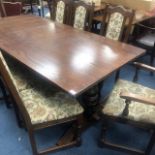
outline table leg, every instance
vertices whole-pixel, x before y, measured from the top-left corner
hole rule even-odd
[[[82,95],[82,100],[84,105],[86,117],[90,118],[92,115],[93,114],[96,112],[96,108],[98,107],[100,98],[100,87],[101,86],[97,85],[91,88],[86,92]]]

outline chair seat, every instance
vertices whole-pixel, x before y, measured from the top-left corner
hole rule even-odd
[[[121,92],[128,92],[140,95],[147,98],[154,99],[155,99],[155,90],[145,87],[139,84],[134,83],[129,81],[122,80],[118,80],[109,97],[105,103],[103,110],[102,108],[102,113],[106,115],[117,117],[122,117],[122,113],[125,107],[125,100],[121,98],[119,96]],[[129,112],[127,116],[125,117],[128,119],[135,121],[147,123],[155,123],[155,106],[151,105],[145,105],[147,104],[131,101],[130,105],[129,106]]]
[[[137,43],[142,45],[147,46],[151,48],[155,47],[154,46],[155,38],[155,34],[154,33],[150,33],[136,40]]]
[[[32,124],[36,124],[46,122],[57,120],[58,120],[71,117],[76,116],[82,113],[83,112],[83,108],[80,105],[76,100],[76,99],[65,93],[60,91],[58,92],[53,92],[53,90],[51,90],[51,95],[46,96],[46,92],[42,90],[41,91],[34,89],[26,89],[28,90],[24,90],[19,93],[24,104],[30,116],[30,117]]]
[[[30,71],[25,67],[24,66],[13,59],[9,57],[5,59],[7,63],[6,65],[7,65],[13,81],[24,104],[25,108],[26,108],[31,120],[32,124],[36,124],[46,122],[58,120],[71,117],[76,116],[82,113],[83,113],[83,109],[77,100],[73,97],[66,93],[51,85],[44,79],[37,74],[33,73],[35,72]]]

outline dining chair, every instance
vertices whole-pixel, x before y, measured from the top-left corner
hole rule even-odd
[[[127,8],[123,6],[117,5],[112,5],[108,4],[106,7],[104,13],[106,14],[103,16],[103,20],[101,26],[101,35],[103,35],[107,38],[114,40],[126,42],[128,41],[128,39],[131,29],[132,23],[134,16],[135,13],[134,10]]]
[[[76,145],[80,145],[80,124],[81,116],[83,112],[83,109],[79,103],[75,98],[64,92],[60,90],[48,82],[42,77],[36,74],[25,66],[16,60],[5,53],[0,52],[0,71],[3,79],[12,98],[16,111],[17,116],[21,116],[23,120],[25,126],[28,132],[29,137],[32,149],[34,155],[40,155],[45,154],[64,148]],[[42,150],[38,150],[37,143],[35,137],[35,132],[38,130],[57,125],[63,124],[66,123],[72,123],[75,130],[74,136],[72,141],[65,144],[60,144],[58,143],[52,147]]]
[[[155,54],[155,26],[154,17],[151,18],[140,23],[135,24],[135,35],[134,35],[132,43],[136,46],[146,49],[146,54],[151,56],[150,57],[149,63],[152,67],[153,66]]]
[[[104,101],[103,106],[101,111],[102,119],[102,128],[101,137],[99,142],[99,146],[103,147],[107,147],[115,150],[120,151],[126,152],[131,154],[144,155],[150,155],[153,146],[155,141],[155,90],[139,84],[133,82],[120,79],[116,82],[116,83],[113,89],[110,94]],[[107,132],[111,122],[114,122],[131,125],[135,127],[142,128],[146,129],[146,131],[150,131],[151,137],[150,135],[150,139],[148,142],[145,150],[140,150],[136,148],[133,148],[119,144],[115,144],[107,140],[106,133]],[[140,68],[154,72],[155,72],[155,68],[142,64],[135,62],[134,64]],[[128,135],[128,133],[125,134]],[[123,127],[122,130],[123,132]]]
[[[0,7],[1,16],[3,17],[8,16],[20,15],[22,10],[22,3],[20,2],[8,2],[1,0]]]
[[[64,24],[68,23],[69,18],[70,16],[69,12],[70,8],[71,0],[51,0],[53,1],[48,1],[48,4],[50,12],[51,19],[59,23],[64,23]]]
[[[101,25],[100,34],[106,37],[107,38],[118,41],[127,42],[128,42],[129,36],[131,31],[133,19],[134,19],[135,11],[133,9],[127,8],[121,5],[115,5],[107,4],[107,5],[104,12],[103,19]],[[120,71],[119,69],[116,73],[115,82],[119,77]]]
[[[70,21],[70,25],[71,25],[75,28],[82,30],[91,31],[92,25],[92,20],[94,12],[94,3],[89,4],[82,1],[73,1],[72,4],[72,11]]]

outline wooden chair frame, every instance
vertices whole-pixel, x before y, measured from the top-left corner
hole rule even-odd
[[[91,31],[92,26],[92,22],[94,14],[94,9],[95,5],[94,3],[90,4],[88,4],[82,1],[73,1],[72,4],[71,9],[72,7],[71,13],[70,20],[69,24],[72,26],[74,25],[74,21],[76,9],[80,6],[84,7],[86,10],[86,14],[84,24],[84,30],[89,31]]]
[[[22,117],[25,125],[28,132],[30,141],[32,148],[33,154],[36,155],[41,155],[56,151],[59,149],[61,149],[72,146],[78,146],[81,144],[80,137],[81,126],[80,125],[81,118],[81,114],[76,116],[65,119],[58,120],[41,123],[36,124],[32,124],[31,121],[30,117],[19,95],[17,89],[13,83],[13,82],[1,59],[0,60],[0,72],[2,76],[4,83],[5,81],[5,86],[7,86],[7,90],[8,90],[11,96],[15,102],[14,103],[15,108],[17,117],[18,123],[22,123],[21,122],[20,118]],[[37,129],[38,130],[52,126],[58,125],[60,124],[67,123],[70,122],[75,122],[76,133],[74,138],[73,141],[69,142],[66,144],[61,144],[57,143],[55,146],[48,148],[44,150],[38,151],[35,139],[34,133]]]
[[[136,46],[146,49],[148,51],[150,51],[150,65],[153,66],[155,54],[155,42],[153,46],[148,46],[144,44],[138,42],[138,38],[139,39],[142,37],[146,37],[144,36],[150,33],[155,33],[155,25],[154,18],[151,18],[151,19],[144,21],[141,23],[137,23],[135,26],[135,31],[134,29],[135,36],[133,36],[133,40],[135,41],[132,43]],[[143,30],[140,30],[141,29]],[[141,32],[138,32],[139,31]]]
[[[123,92],[121,92],[120,97],[126,100],[126,106],[122,114],[123,115],[119,117],[117,116],[109,116],[102,114],[102,129],[101,138],[99,142],[99,146],[102,147],[107,147],[111,149],[128,153],[132,154],[143,155],[150,155],[152,148],[155,142],[155,125],[150,123],[135,122],[137,121],[127,119],[126,117],[128,113],[128,107],[131,101],[141,102],[138,104],[145,103],[143,104],[154,105],[155,107],[155,100],[151,100],[134,94]],[[129,124],[139,128],[142,128],[147,130],[151,132],[151,136],[145,151],[140,150],[126,147],[121,145],[114,144],[106,141],[106,132],[108,127],[108,123],[110,122],[117,122],[125,124]],[[134,64],[138,67],[140,68],[154,72],[155,72],[155,68],[150,66],[135,62]]]
[[[124,6],[116,5],[118,6],[114,5],[107,4],[107,5],[104,12],[101,28],[100,34],[105,36],[106,34],[109,21],[112,14],[117,12],[118,13],[122,14],[123,18],[124,17],[121,30],[119,37],[119,41],[127,42],[128,40],[131,29],[132,23],[135,13],[135,11],[131,9],[125,8]],[[126,28],[126,29],[123,28],[127,27]]]
[[[65,4],[64,16],[63,23],[66,24],[68,23],[70,18],[69,19],[70,15],[70,8],[71,0],[48,0],[48,4],[50,12],[51,19],[55,21],[56,15],[56,11],[58,2],[62,1],[62,2],[66,3]]]

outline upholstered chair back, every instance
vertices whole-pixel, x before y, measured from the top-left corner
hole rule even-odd
[[[79,2],[73,2],[72,5],[73,10],[72,8],[72,10],[71,25],[75,28],[82,30],[86,30],[90,31],[92,23],[92,19],[94,11],[94,3],[92,4],[85,3],[81,1]]]
[[[102,25],[101,31],[104,35],[106,37],[110,39],[116,40],[127,41],[128,39],[129,34],[131,29],[132,23],[134,16],[134,11],[131,9],[126,8],[122,6],[117,6],[107,5],[105,12],[105,14]]]
[[[66,24],[70,18],[69,12],[70,10],[71,1],[69,0],[54,0],[52,1],[48,1],[49,8],[50,12],[51,19],[59,23],[63,23]]]

